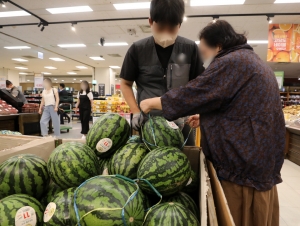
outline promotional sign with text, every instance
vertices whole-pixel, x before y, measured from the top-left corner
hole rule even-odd
[[[295,62],[300,63],[300,24],[269,24],[268,42],[268,48],[267,61],[272,62]]]

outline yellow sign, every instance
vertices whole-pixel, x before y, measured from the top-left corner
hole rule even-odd
[[[300,24],[269,24],[268,42],[268,46],[267,61],[272,62],[300,62]]]

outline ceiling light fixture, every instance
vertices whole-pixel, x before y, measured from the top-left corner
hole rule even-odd
[[[85,12],[89,12],[94,11],[88,6],[77,6],[73,7],[69,7],[55,8],[47,8],[46,10],[52,14],[59,14],[72,13]]]
[[[18,74],[23,75],[27,75],[29,73],[21,72]]]
[[[59,62],[66,61],[64,59],[58,58],[48,58],[51,60]]]
[[[32,47],[24,46],[8,46],[3,48],[8,49],[12,49],[10,50],[15,49],[20,49],[18,50],[25,49],[29,49]]]
[[[0,1],[0,4],[2,4],[2,7],[5,8],[6,8],[6,6],[4,2],[2,1]]]
[[[216,23],[219,18],[219,16],[213,16],[213,18],[212,22],[215,23]]]
[[[53,73],[45,72],[41,72],[42,74],[47,75],[51,75]],[[54,80],[56,80],[55,78]]]
[[[83,80],[80,80],[81,83]]]
[[[137,9],[149,9],[150,7],[150,2],[140,2],[136,3],[125,3],[117,4],[113,4],[116,10],[120,10]]]
[[[72,79],[75,80],[76,80],[76,78]]]
[[[250,44],[268,44],[268,40],[248,40],[247,43]]]
[[[245,3],[245,0],[209,0],[211,1],[203,0],[191,0],[190,2],[190,6],[205,6],[222,5],[241,5]]]
[[[42,23],[43,24],[41,20],[40,23],[39,22],[38,27],[41,27]]]
[[[104,46],[128,46],[128,43],[126,42],[117,42],[113,43],[105,43]],[[98,45],[101,45],[99,42]]]
[[[272,17],[273,19],[274,15],[267,15],[267,20],[269,23],[270,24],[274,23],[273,22]]]
[[[30,16],[30,14],[24,11],[9,11],[5,12],[0,12],[0,17],[11,17],[26,16]]]
[[[104,58],[100,57],[90,57],[90,59],[97,61],[101,61],[106,60]]]
[[[83,66],[76,66],[76,68],[81,69],[87,69],[87,67]]]
[[[28,60],[23,59],[19,58],[13,58],[12,60],[20,62],[27,62]]]
[[[121,67],[117,66],[110,66],[110,68],[115,69],[119,69]]]
[[[26,80],[29,82],[31,80]]]
[[[195,41],[195,42],[198,46],[200,43],[200,41]]]
[[[52,70],[58,69],[56,68],[51,66],[47,66],[44,68]]]
[[[274,4],[285,3],[300,3],[300,0],[276,0],[274,3]]]
[[[77,74],[78,73],[72,72],[67,72],[68,74],[73,75]]]
[[[41,29],[41,32],[43,32],[45,28],[45,26],[49,26],[48,25],[47,23],[43,23],[43,25]]]
[[[29,68],[21,67],[15,67],[16,69],[27,70]]]
[[[185,15],[183,18],[183,21],[187,21],[187,17]]]
[[[54,80],[56,81],[58,79],[55,78]]]
[[[86,47],[86,45],[84,44],[59,44],[58,46],[62,48],[75,48],[82,47]]]
[[[60,80],[63,82],[64,82],[64,80]]]
[[[78,23],[75,22],[73,23],[72,24],[71,30],[73,31],[76,31],[75,25]]]

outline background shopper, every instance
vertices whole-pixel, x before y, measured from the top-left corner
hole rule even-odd
[[[89,125],[91,114],[92,107],[93,101],[93,95],[91,91],[90,90],[89,83],[86,81],[82,81],[81,84],[81,90],[78,94],[77,99],[78,97],[78,101],[76,107],[77,108],[79,108],[80,119],[82,128],[81,133],[82,135],[83,133],[82,139],[85,139],[87,134],[89,130]]]
[[[64,106],[62,101],[64,97],[70,96],[69,95],[69,94],[65,89],[65,84],[63,83],[61,83],[59,89],[60,104],[59,107],[60,108],[58,112],[60,116],[60,124],[63,125],[64,123],[64,117],[68,119],[68,123],[70,123],[70,118],[66,112],[64,110],[66,109],[63,109]],[[70,106],[68,104],[67,106],[67,110],[70,110]]]
[[[6,80],[6,90],[14,97],[18,99],[19,99],[19,101],[23,102],[23,104],[29,103],[27,101],[27,100],[24,95],[18,88],[19,87],[14,86],[12,82],[8,80]]]
[[[283,182],[280,173],[284,159],[285,133],[285,125],[277,81],[271,68],[256,55],[243,34],[237,34],[227,21],[218,20],[204,28],[200,34],[201,55],[207,68],[203,74],[186,85],[168,92],[160,98],[154,98],[143,101],[140,105],[141,109],[146,113],[153,109],[162,110],[164,117],[170,120],[189,115],[200,114],[201,118],[199,123],[199,115],[192,116],[189,121],[193,127],[201,126],[202,144],[203,151],[206,156],[214,165],[221,183],[236,226],[279,226],[279,204],[276,184]]]
[[[60,129],[59,118],[57,113],[58,109],[59,99],[58,91],[56,88],[52,88],[52,83],[51,79],[47,78],[45,78],[43,83],[44,87],[44,89],[42,93],[42,98],[40,107],[39,112],[39,114],[43,114],[40,121],[41,131],[43,137],[48,136],[48,127],[50,119],[52,120],[52,125],[54,128],[54,133],[55,137],[59,137],[60,135]],[[41,109],[44,107],[44,110]]]

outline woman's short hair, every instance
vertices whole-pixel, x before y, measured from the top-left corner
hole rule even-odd
[[[49,78],[44,78],[44,81],[46,81],[52,84],[52,80]]]
[[[247,43],[247,39],[244,34],[240,34],[236,32],[232,26],[227,21],[223,20],[218,20],[210,23],[201,31],[199,35],[199,40],[204,39],[208,46],[213,47],[220,47],[223,49],[231,48],[232,47],[245,44]]]

